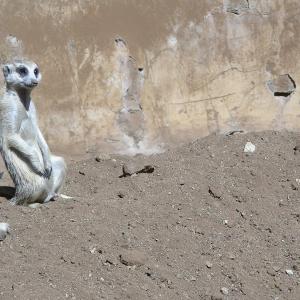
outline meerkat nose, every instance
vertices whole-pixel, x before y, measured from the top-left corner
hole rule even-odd
[[[38,81],[34,80],[32,80],[32,85],[37,85],[38,83]]]

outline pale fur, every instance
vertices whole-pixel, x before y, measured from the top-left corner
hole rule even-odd
[[[26,205],[37,202],[42,203],[46,202],[56,197],[64,182],[66,171],[66,166],[63,158],[51,155],[49,148],[38,126],[36,110],[34,104],[31,99],[31,90],[38,84],[41,79],[41,75],[36,64],[34,62],[22,60],[18,60],[3,66],[3,70],[6,86],[6,90],[3,96],[0,100],[0,151],[6,166],[16,188],[15,196],[10,200],[12,204],[21,204]]]

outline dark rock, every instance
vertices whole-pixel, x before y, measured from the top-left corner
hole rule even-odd
[[[125,196],[126,195],[122,192],[119,192],[118,195],[119,198],[124,198]]]
[[[283,74],[285,75],[280,75],[274,79],[269,81],[268,82],[267,84],[270,90],[274,95],[275,96],[280,96],[287,97],[291,95],[296,89],[296,84],[295,82],[289,74]]]
[[[125,164],[122,166],[122,170],[123,174],[118,177],[121,178],[131,176],[135,174],[146,173],[153,173],[155,169],[152,165],[147,165],[140,169],[136,169],[135,166]]]

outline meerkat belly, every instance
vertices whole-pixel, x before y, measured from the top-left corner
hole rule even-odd
[[[43,163],[43,160],[41,151],[38,144],[38,136],[36,130],[36,129],[30,118],[26,118],[28,119],[23,120],[20,129],[20,135],[23,139],[28,145],[36,150],[36,153],[40,162]]]
[[[19,131],[22,138],[28,143],[35,143],[33,142],[37,141],[37,134],[31,119],[27,118],[28,119],[23,120],[21,124],[20,129]]]
[[[19,181],[26,181],[34,183],[38,185],[43,181],[38,175],[33,172],[26,161],[15,152],[9,152],[8,162],[12,166],[7,165],[9,170],[10,168],[12,177],[17,176]],[[30,147],[34,148],[38,160],[43,164],[43,160],[41,152],[39,148],[37,138],[37,133],[32,122],[29,118],[22,121],[19,131],[21,137]]]

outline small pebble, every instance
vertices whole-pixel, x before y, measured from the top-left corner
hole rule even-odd
[[[119,192],[118,195],[119,198],[124,198],[125,196],[126,195],[122,192]]]
[[[299,269],[298,265],[293,265],[292,269],[295,271],[299,271]]]
[[[229,253],[229,256],[228,254],[229,259],[234,260],[235,259],[235,255],[233,253]]]
[[[90,253],[93,254],[98,253],[102,254],[102,250],[97,247],[93,247],[89,249]]]
[[[210,269],[211,267],[212,269],[212,265],[213,266],[211,262],[207,261],[206,263],[206,267]]]
[[[280,269],[280,266],[273,266],[274,271],[276,272],[280,271],[281,267]]]
[[[269,268],[267,271],[268,274],[272,276],[275,276],[276,275],[276,271],[272,268]]]
[[[0,223],[0,241],[3,241],[6,237],[9,232],[9,224],[7,223]]]
[[[228,288],[224,287],[222,287],[221,290],[222,294],[227,295],[229,294],[229,292]]]
[[[118,265],[118,262],[115,257],[110,257],[106,259],[104,263],[104,265],[110,265],[114,266]]]
[[[141,286],[141,289],[145,291],[148,291],[149,290],[149,286],[148,285],[145,285]]]
[[[244,152],[247,153],[254,153],[256,149],[256,146],[250,142],[247,142],[244,148]]]
[[[289,269],[288,270],[287,268],[286,273],[291,276],[294,274],[293,270]]]
[[[91,254],[95,254],[97,249],[95,247],[91,249],[90,250]]]
[[[109,160],[110,160],[110,156],[107,154],[102,153],[104,154],[99,154],[99,155],[95,157],[95,160],[98,162]]]

